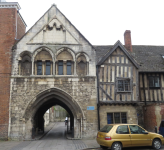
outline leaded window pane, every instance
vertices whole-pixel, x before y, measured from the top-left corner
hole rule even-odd
[[[128,80],[125,80],[124,83],[125,87],[125,91],[130,91],[130,85]]]
[[[43,62],[39,61],[37,63],[37,75],[42,75],[42,63]]]
[[[107,116],[107,124],[112,124],[113,122],[113,113],[108,113]]]
[[[130,80],[118,80],[118,91],[130,91]]]
[[[120,113],[114,113],[115,124],[116,123],[120,123]]]
[[[63,75],[63,61],[59,61],[58,66],[58,73],[59,75]]]
[[[120,123],[127,123],[127,116],[126,112],[118,112],[116,113],[107,113],[107,124]]]
[[[160,87],[159,78],[158,76],[151,76],[153,77],[149,77],[149,87]]]
[[[155,77],[155,79],[154,80],[156,81],[154,81],[155,87],[160,87],[159,84],[159,77]]]
[[[149,85],[150,87],[154,87],[154,77],[149,77]]]
[[[127,123],[126,113],[121,113],[121,117],[122,123]]]
[[[123,80],[118,80],[118,91],[124,91]]]
[[[51,73],[51,65],[50,61],[46,61],[46,75],[50,75]]]

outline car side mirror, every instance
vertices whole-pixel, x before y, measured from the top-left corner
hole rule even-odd
[[[148,134],[148,132],[144,131],[141,132],[144,134]]]

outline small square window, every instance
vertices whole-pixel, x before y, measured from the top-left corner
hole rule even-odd
[[[127,113],[125,112],[116,112],[114,113],[107,113],[107,124],[120,123],[127,123]]]
[[[118,80],[118,90],[119,92],[124,91],[130,91],[130,79],[126,79],[128,80]]]
[[[149,87],[152,88],[159,88],[160,86],[159,80],[159,76],[153,76],[149,77]]]

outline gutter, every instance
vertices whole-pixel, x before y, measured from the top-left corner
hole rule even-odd
[[[100,106],[99,95],[99,75],[98,74],[99,66],[96,66],[96,70],[97,82],[97,108],[98,122],[98,130],[100,130],[100,117],[99,110]]]

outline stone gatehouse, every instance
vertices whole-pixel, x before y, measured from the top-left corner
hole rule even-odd
[[[44,123],[43,116],[47,109],[55,105],[59,105],[66,109],[70,114],[70,118],[71,128],[74,127],[74,137],[78,138],[95,136],[97,129],[97,107],[96,76],[95,49],[79,32],[59,10],[54,4],[44,15],[41,19],[39,19],[36,23],[22,38],[13,48],[13,55],[11,83],[10,117],[10,139],[30,139],[32,134],[32,129],[41,128]],[[87,110],[87,106],[94,106],[94,111]]]

